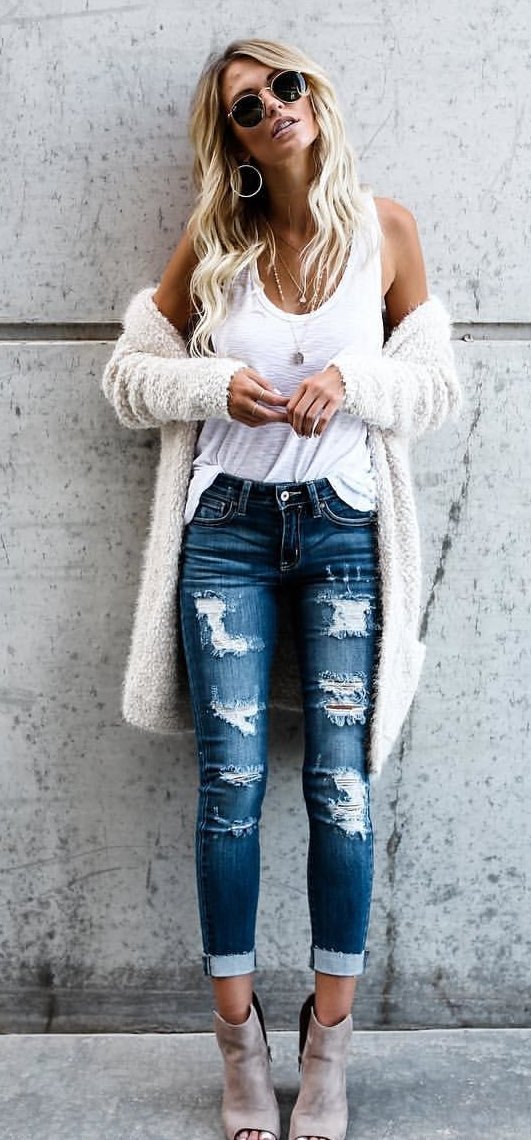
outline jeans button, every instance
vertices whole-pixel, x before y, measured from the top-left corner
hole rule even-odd
[[[286,502],[289,498],[289,493],[287,490],[283,490],[280,495],[280,499],[284,502]]]

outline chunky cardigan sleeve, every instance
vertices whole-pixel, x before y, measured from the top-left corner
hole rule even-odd
[[[379,357],[352,352],[347,347],[332,358],[327,365],[335,364],[341,373],[346,395],[342,409],[382,429],[416,438],[426,431],[437,429],[449,414],[455,420],[461,412],[463,396],[456,370],[451,340],[451,320],[441,301],[432,295],[409,313],[394,328]]]
[[[113,406],[121,424],[132,429],[158,427],[171,421],[204,420],[210,416],[230,420],[227,404],[229,383],[235,372],[245,366],[245,362],[227,357],[189,357],[184,339],[157,307],[152,297],[158,286],[150,286],[136,294],[129,303],[122,323],[123,331],[105,368],[101,383],[104,394]]]

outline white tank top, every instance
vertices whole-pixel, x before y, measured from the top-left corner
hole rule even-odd
[[[369,217],[378,249],[362,264],[367,254],[365,234],[356,235],[350,250],[347,266],[333,294],[311,314],[287,314],[267,298],[255,266],[246,268],[236,275],[230,287],[228,315],[211,336],[216,354],[242,359],[283,393],[291,395],[303,378],[325,369],[333,356],[347,347],[364,354],[380,354],[383,343],[380,240],[382,234],[372,193],[365,191]],[[338,495],[355,508],[365,510],[377,507],[376,487],[367,440],[367,428],[362,418],[337,410],[321,436],[299,438],[289,424],[277,423],[251,428],[234,420],[228,421],[213,417],[206,419],[196,441],[194,461],[185,510],[184,524],[191,520],[203,491],[221,472],[263,482],[301,482],[327,477]],[[304,356],[304,364],[293,362],[299,344]]]

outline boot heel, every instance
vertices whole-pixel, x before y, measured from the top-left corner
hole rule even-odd
[[[300,1074],[302,1062],[302,1057],[307,1036],[311,1013],[314,1006],[315,993],[311,993],[303,1004],[300,1011],[299,1020],[299,1040],[298,1063],[298,1069]]]
[[[256,1010],[257,1015],[262,1031],[268,1054],[269,1060],[272,1061],[272,1054],[271,1049],[268,1043],[264,1015],[258,998],[255,992],[253,990],[252,999],[252,1003]]]

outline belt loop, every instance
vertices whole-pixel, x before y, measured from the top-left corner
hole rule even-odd
[[[240,515],[244,515],[246,511],[247,503],[248,498],[252,484],[252,480],[246,479],[243,481],[239,496],[236,514]]]
[[[312,514],[314,518],[320,517],[321,513],[318,493],[314,482],[310,480],[307,484],[308,491],[312,505]]]

